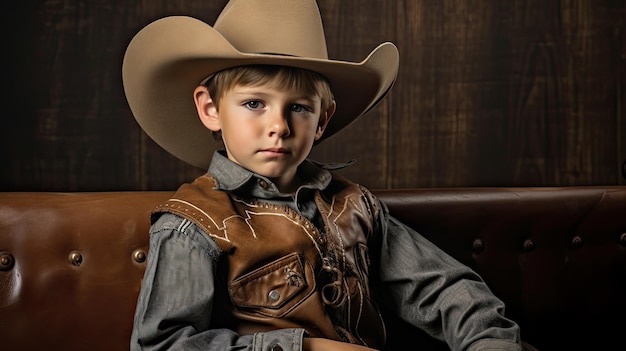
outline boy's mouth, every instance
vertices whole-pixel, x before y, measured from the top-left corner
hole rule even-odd
[[[279,156],[282,155],[289,154],[290,152],[288,149],[284,148],[266,148],[268,149],[264,149],[260,150],[261,153]]]

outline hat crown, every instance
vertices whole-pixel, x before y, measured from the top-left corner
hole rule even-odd
[[[217,19],[213,27],[231,43],[237,50],[247,53],[254,53],[273,54],[323,59],[328,59],[327,49],[321,16],[315,0],[230,0]]]

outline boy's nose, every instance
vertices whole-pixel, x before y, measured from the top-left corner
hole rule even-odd
[[[283,111],[272,114],[269,125],[269,135],[272,136],[277,135],[280,137],[287,137],[290,133],[289,124],[286,116],[287,112]]]

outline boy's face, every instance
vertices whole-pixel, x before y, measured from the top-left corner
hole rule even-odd
[[[200,117],[206,127],[213,131],[220,131],[224,142],[229,159],[251,171],[272,179],[283,192],[293,192],[296,185],[296,168],[303,162],[310,152],[314,142],[321,137],[326,126],[334,111],[334,104],[326,111],[321,111],[321,102],[319,96],[310,96],[294,90],[281,90],[264,86],[247,86],[237,85],[222,96],[218,112],[205,87],[198,87],[194,94]]]

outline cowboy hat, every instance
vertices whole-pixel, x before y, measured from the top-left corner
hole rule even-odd
[[[337,104],[336,111],[320,141],[336,133],[370,110],[387,95],[397,76],[399,61],[398,49],[390,42],[380,44],[362,62],[349,62],[329,59],[319,10],[314,0],[231,0],[225,7],[213,26],[194,18],[185,16],[171,16],[154,21],[139,31],[129,43],[123,60],[122,75],[124,89],[129,106],[139,125],[154,141],[171,154],[196,167],[207,168],[214,150],[222,146],[202,124],[197,114],[193,98],[193,90],[212,74],[224,69],[245,65],[281,65],[312,70],[327,77]]]

